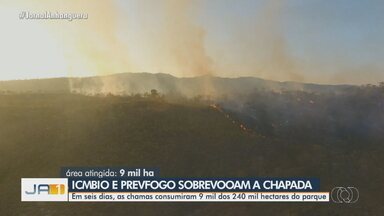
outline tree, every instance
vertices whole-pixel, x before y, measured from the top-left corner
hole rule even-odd
[[[158,91],[156,89],[152,89],[151,92],[151,97],[158,97],[159,95]]]

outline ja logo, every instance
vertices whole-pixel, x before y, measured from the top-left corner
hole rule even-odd
[[[334,203],[354,203],[358,201],[359,197],[359,192],[357,188],[353,187],[336,187],[332,189],[331,194],[331,198]]]

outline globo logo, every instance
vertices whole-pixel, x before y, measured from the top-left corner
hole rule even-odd
[[[358,201],[359,197],[359,192],[357,188],[353,187],[336,187],[332,189],[331,194],[331,198],[333,202],[338,203],[354,203]]]

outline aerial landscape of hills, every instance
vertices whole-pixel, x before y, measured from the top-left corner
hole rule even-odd
[[[0,216],[62,216],[104,215],[229,216],[257,215],[265,216],[384,216],[384,1],[318,0],[116,0],[105,1],[83,0],[1,0],[0,8]]]
[[[114,208],[114,214],[155,214],[160,211],[170,215],[238,215],[243,214],[280,215],[314,215],[314,209],[320,215],[380,215],[383,209],[379,196],[384,192],[382,187],[378,187],[384,179],[383,161],[384,121],[384,88],[383,84],[362,86],[344,85],[324,85],[269,81],[251,77],[237,78],[202,77],[178,78],[166,74],[128,73],[100,77],[39,79],[33,80],[0,81],[0,168],[1,178],[0,191],[7,196],[1,196],[0,207],[5,215],[104,215]],[[20,203],[20,178],[33,177],[58,177],[60,166],[108,166],[159,167],[161,176],[200,177],[250,177],[265,176],[288,177],[316,177],[321,180],[321,191],[329,191],[336,186],[354,186],[359,188],[361,198],[358,203],[347,205],[308,203],[299,204],[279,203],[272,206],[267,203],[217,203],[213,204],[195,203],[152,203],[150,209],[148,203],[99,203],[95,204],[67,203]]]

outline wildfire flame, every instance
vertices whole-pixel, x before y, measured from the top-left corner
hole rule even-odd
[[[252,130],[247,128],[248,127],[244,127],[246,126],[240,122],[239,122],[231,117],[228,113],[225,112],[219,105],[215,104],[211,104],[210,107],[215,110],[221,113],[234,124],[238,126],[241,130],[248,133],[252,133]]]

